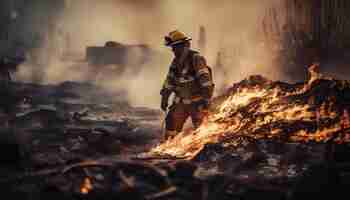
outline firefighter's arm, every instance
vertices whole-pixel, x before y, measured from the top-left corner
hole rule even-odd
[[[194,67],[196,74],[196,75],[199,80],[201,87],[201,92],[202,96],[208,100],[210,100],[213,95],[214,89],[214,84],[211,76],[211,72],[210,72],[205,59],[204,57],[199,55],[195,55],[194,60]]]
[[[175,89],[174,80],[174,75],[172,71],[173,70],[169,70],[168,74],[165,81],[164,80],[163,86],[160,92],[161,97],[161,109],[165,111],[167,110],[168,104],[168,100],[170,96],[174,90]]]
[[[175,89],[175,82],[174,78],[175,78],[174,72],[170,69],[168,73],[165,82],[164,80],[163,86],[160,92],[161,95],[164,96],[170,96],[171,94]]]

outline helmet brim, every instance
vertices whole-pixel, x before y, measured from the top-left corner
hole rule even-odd
[[[186,38],[184,39],[172,42],[166,42],[165,46],[169,46],[169,47],[179,44],[184,43],[188,41],[191,41],[193,39],[191,38]]]

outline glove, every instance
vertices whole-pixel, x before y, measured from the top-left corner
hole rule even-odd
[[[162,89],[160,93],[162,97],[161,100],[161,109],[165,112],[167,111],[168,105],[168,101],[170,94],[171,96],[171,91],[170,91],[166,89]]]
[[[164,96],[163,94],[161,101],[161,108],[165,113],[167,111],[168,105],[168,96]]]

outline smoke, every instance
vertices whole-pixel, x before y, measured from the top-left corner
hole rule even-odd
[[[17,74],[18,79],[33,81],[33,74],[41,74],[34,80],[39,80],[43,83],[58,83],[69,80],[76,81],[93,81],[97,84],[104,86],[107,90],[127,90],[129,99],[132,105],[141,106],[159,107],[160,96],[159,91],[167,73],[172,57],[171,51],[163,45],[163,36],[173,30],[178,29],[190,35],[193,39],[192,45],[195,50],[198,46],[199,27],[204,26],[206,30],[207,40],[205,56],[209,65],[213,68],[215,80],[219,89],[234,81],[238,81],[252,74],[262,74],[272,78],[277,78],[281,75],[271,64],[270,60],[271,56],[264,50],[264,46],[259,39],[262,33],[257,31],[266,7],[276,0],[270,0],[263,3],[259,0],[223,0],[219,1],[203,0],[182,1],[163,0],[66,0],[66,7],[57,20],[57,24],[55,28],[58,33],[48,38],[41,51],[35,53],[35,57],[39,57],[41,65],[28,67],[32,63],[26,63]],[[90,46],[103,46],[106,41],[116,41],[125,44],[146,44],[156,52],[148,62],[137,66],[133,62],[137,53],[128,55],[129,64],[126,71],[121,77],[112,74],[110,69],[116,66],[107,67],[99,72],[91,74],[87,63],[83,62],[85,55],[85,47]],[[216,70],[217,56],[218,52],[222,52],[225,56],[223,60],[223,69],[227,72],[224,80],[221,69]],[[135,68],[139,68],[138,73],[134,73]]]

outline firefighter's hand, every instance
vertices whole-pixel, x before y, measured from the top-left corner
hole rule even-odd
[[[165,98],[163,95],[161,102],[161,108],[165,113],[167,111],[168,105],[168,98]]]

